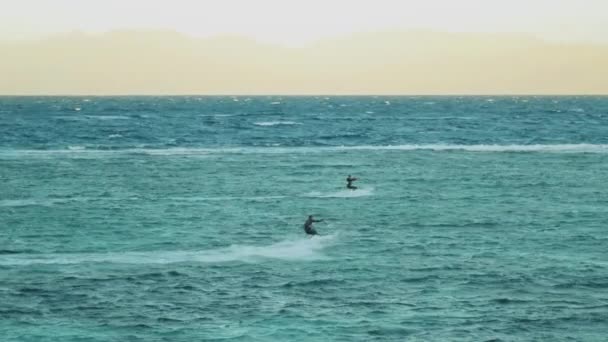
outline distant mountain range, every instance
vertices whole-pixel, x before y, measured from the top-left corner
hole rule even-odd
[[[103,34],[71,33],[34,41],[0,42],[0,94],[75,94],[97,95],[130,94],[425,94],[608,94],[608,46],[596,45],[551,43],[525,36],[504,34],[449,33],[422,31],[364,33],[320,41],[304,47],[294,48],[262,43],[247,38],[232,36],[197,38],[170,31],[116,31]]]

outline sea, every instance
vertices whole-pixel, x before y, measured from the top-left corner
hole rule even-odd
[[[145,341],[608,341],[608,96],[258,96],[84,97],[0,97],[0,340],[4,342]],[[324,221],[313,224],[320,235],[309,238],[302,227],[309,215]],[[346,189],[346,176],[357,177],[356,190]]]

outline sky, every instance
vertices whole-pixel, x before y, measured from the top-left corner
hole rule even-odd
[[[0,95],[246,94],[604,94],[608,94],[608,0],[162,0],[0,0]]]
[[[465,32],[492,33],[496,32],[523,33],[553,41],[608,44],[608,0],[241,0],[15,0],[0,0],[0,40],[17,40],[43,37],[59,33],[78,31],[95,33],[126,29],[166,29],[201,37],[220,35],[243,35],[260,41],[300,47],[319,39],[370,31],[422,29],[449,32]]]

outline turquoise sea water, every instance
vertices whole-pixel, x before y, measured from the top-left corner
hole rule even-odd
[[[28,98],[0,97],[0,341],[605,341],[608,331],[608,101],[608,97],[53,97]],[[314,225],[322,236],[308,240],[301,227],[309,214],[326,221]],[[360,178],[356,192],[345,189],[347,174]]]

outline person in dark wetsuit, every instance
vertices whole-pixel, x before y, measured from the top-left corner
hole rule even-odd
[[[312,235],[310,236],[317,235],[319,235],[313,227],[313,223],[316,222],[323,222],[323,220],[315,220],[312,215],[309,215],[309,216],[304,225],[304,231],[305,231],[307,235]]]
[[[357,189],[357,187],[352,184],[354,181],[358,180],[357,178],[353,177],[350,175],[349,174],[346,180],[347,182],[347,188],[353,190]]]

